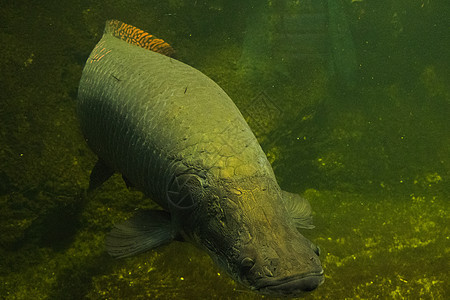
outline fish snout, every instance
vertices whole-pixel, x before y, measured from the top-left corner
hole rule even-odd
[[[263,265],[257,266],[254,259],[246,257],[241,260],[240,267],[240,278],[242,282],[247,282],[251,285],[251,283],[261,279],[266,278],[274,277],[275,269],[271,269],[267,266]]]
[[[324,272],[318,256],[319,249],[312,243],[306,247],[310,248],[308,256],[301,259],[287,259],[274,258],[267,260],[263,260],[249,256],[242,258],[240,264],[240,281],[252,289],[262,294],[277,296],[296,296],[315,289],[324,282]]]
[[[272,282],[268,281],[262,282],[263,285],[259,287],[260,293],[267,294],[283,296],[296,296],[300,295],[305,292],[309,292],[316,289],[320,285],[324,282],[323,271],[315,274],[310,274],[306,276],[302,277],[297,277],[280,279]]]
[[[254,288],[263,294],[271,295],[276,296],[298,296],[306,292],[314,290],[324,282],[324,276],[322,268],[319,272],[315,273],[311,273],[307,275],[301,276],[293,276],[282,278],[271,278],[267,277],[258,281],[257,285]]]

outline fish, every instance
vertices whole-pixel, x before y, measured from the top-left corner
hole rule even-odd
[[[122,258],[137,255],[173,241],[187,241],[207,252],[215,263],[235,280],[256,293],[280,296],[296,296],[315,289],[324,282],[324,273],[319,257],[319,248],[302,235],[297,228],[312,228],[311,205],[299,195],[281,190],[268,159],[241,113],[225,91],[206,75],[174,58],[176,53],[168,43],[136,27],[117,20],[108,20],[103,35],[86,61],[79,84],[77,104],[77,113],[85,140],[98,159],[91,173],[88,191],[94,190],[116,172],[121,173],[127,184],[140,190],[159,205],[161,209],[139,211],[133,216],[116,225],[106,237],[106,248],[111,257]]]

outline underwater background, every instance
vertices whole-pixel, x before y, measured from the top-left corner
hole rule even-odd
[[[106,20],[114,18],[136,26],[171,43],[178,59],[200,70],[219,84],[235,102],[254,131],[273,167],[281,188],[304,195],[312,204],[315,228],[301,233],[321,248],[321,259],[325,272],[325,283],[304,297],[308,299],[449,299],[450,241],[449,218],[450,168],[450,2],[430,0],[277,0],[232,0],[194,1],[182,0],[40,1],[2,0],[0,9],[0,299],[259,299],[263,297],[241,287],[214,265],[206,253],[187,243],[175,242],[133,258],[115,261],[104,252],[104,237],[114,224],[130,216],[136,208],[155,207],[154,203],[140,192],[128,189],[118,173],[90,196],[86,196],[90,171],[97,160],[82,137],[76,114],[77,87],[85,61],[102,34]]]

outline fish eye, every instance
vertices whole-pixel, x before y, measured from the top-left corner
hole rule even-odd
[[[248,273],[252,267],[253,267],[255,263],[254,260],[249,257],[245,257],[241,262],[241,272],[244,274]]]
[[[316,245],[314,245],[313,250],[316,254],[318,256],[320,256],[320,251],[321,253],[320,247]]]

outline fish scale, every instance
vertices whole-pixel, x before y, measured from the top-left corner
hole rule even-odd
[[[246,159],[240,160],[258,166],[252,169],[258,170],[262,161],[265,165],[266,174],[268,169],[264,154],[240,113],[224,91],[206,76],[186,65],[170,58],[126,43],[111,36],[103,36],[102,47],[109,49],[109,53],[91,63],[87,63],[80,83],[78,109],[84,134],[89,144],[99,156],[115,169],[122,172],[129,180],[138,185],[147,184],[143,188],[153,196],[159,196],[159,202],[164,201],[164,195],[155,189],[161,176],[160,171],[170,167],[173,157],[183,157],[184,165],[195,165],[200,162],[203,169],[214,168],[217,161],[226,160],[227,150],[231,149]],[[140,162],[146,159],[149,161],[150,172],[145,171],[146,166],[140,166]],[[149,148],[144,150],[141,144],[145,141]],[[152,174],[149,178],[142,179],[142,174]],[[239,133],[239,136],[228,135],[228,132]],[[214,145],[214,151],[207,151],[210,145]],[[159,155],[152,155],[155,149]],[[93,52],[89,60],[97,54]],[[186,85],[189,89],[184,93]],[[223,150],[224,156],[219,152]]]
[[[108,21],[104,35],[87,60],[80,82],[78,100],[78,112],[82,129],[88,143],[99,159],[91,174],[89,190],[98,187],[116,171],[122,173],[126,183],[136,186],[161,206],[164,210],[143,210],[113,228],[106,238],[107,251],[114,257],[127,257],[141,253],[177,239],[191,242],[205,251],[236,280],[261,293],[294,296],[316,288],[324,279],[317,247],[301,235],[296,228],[313,228],[309,203],[298,195],[281,191],[269,162],[239,110],[221,88],[201,72],[174,59],[149,50],[160,50],[164,53],[173,53],[168,44],[130,25],[117,21]]]

